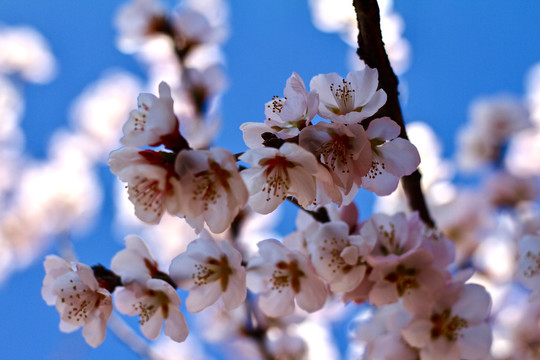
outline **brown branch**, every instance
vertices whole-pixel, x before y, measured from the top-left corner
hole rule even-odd
[[[380,19],[379,8],[376,0],[353,0],[353,4],[355,8],[357,16],[357,22],[359,31],[358,38],[358,47],[357,54],[369,67],[378,69],[379,78],[379,86],[387,93],[387,103],[375,114],[374,118],[387,116],[394,120],[401,128],[400,138],[408,139],[406,132],[402,113],[398,97],[398,80],[390,64],[382,39],[382,35],[380,27]],[[421,218],[429,227],[435,227],[435,223],[431,216],[427,207],[420,183],[421,175],[418,169],[410,175],[401,178],[402,185],[408,200],[410,208],[419,212]]]

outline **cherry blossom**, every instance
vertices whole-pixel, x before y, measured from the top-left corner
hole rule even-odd
[[[321,225],[318,229],[309,239],[308,248],[310,252],[312,262],[318,274],[330,285],[330,289],[334,292],[342,292],[349,291],[358,286],[363,279],[367,268],[365,259],[373,246],[375,242],[369,243],[358,235],[349,235],[349,227],[346,223],[339,221],[334,221]]]
[[[174,159],[174,153],[156,152],[148,150],[141,151],[135,148],[127,147],[111,152],[108,163],[112,172],[117,175],[120,180],[127,183],[127,189],[129,200],[135,205],[135,215],[141,220],[148,223],[159,223],[162,215],[166,211],[172,214],[177,214],[179,209],[179,198],[177,188],[178,184],[178,180],[174,174],[171,157]]]
[[[154,146],[162,143],[164,137],[174,135],[178,130],[179,124],[173,110],[173,100],[171,96],[171,89],[167,83],[161,82],[159,85],[159,98],[152,94],[146,93],[141,93],[138,98],[138,109],[130,112],[129,118],[123,128],[124,136],[120,141],[127,146]]]
[[[383,89],[376,90],[379,86],[378,79],[378,73],[377,69],[373,69],[366,66],[362,70],[350,72],[345,79],[335,73],[317,75],[310,81],[310,89],[319,94],[319,115],[334,122],[346,124],[359,123],[364,119],[371,116],[386,103],[387,96]]]
[[[415,146],[405,139],[398,137],[401,131],[399,125],[387,117],[371,120],[366,132],[371,144],[372,154],[372,165],[367,175],[362,178],[362,187],[375,193],[380,196],[388,195],[396,189],[401,176],[409,175],[414,172],[420,163],[420,157]]]
[[[467,284],[463,286],[450,287],[440,292],[438,298],[430,304],[426,303],[423,307],[418,307],[418,311],[406,328],[402,330],[402,334],[406,341],[413,347],[420,349],[420,359],[425,360],[463,360],[483,359],[488,355],[492,340],[490,328],[486,321],[490,311],[491,301],[489,294],[482,286],[474,284]]]
[[[242,171],[241,175],[247,186],[250,196],[248,203],[255,211],[264,214],[274,211],[285,199],[288,195],[295,196],[300,206],[307,206],[315,202],[316,192],[316,185],[314,176],[318,170],[317,161],[313,155],[299,146],[291,143],[285,143],[279,149],[271,148],[262,148],[250,149],[240,156],[240,160],[244,161],[253,167]]]
[[[183,200],[180,205],[181,213],[185,215],[186,219],[196,230],[200,232],[205,222],[213,233],[220,233],[225,231],[237,214],[246,204],[249,194],[237,168],[234,156],[226,150],[221,148],[214,148],[210,150],[185,150],[180,152],[176,159],[175,167],[180,179],[180,185],[178,189]]]
[[[200,237],[189,244],[187,250],[173,259],[169,271],[173,280],[180,288],[191,291],[186,301],[186,306],[190,312],[198,312],[213,304],[221,298],[225,308],[231,310],[241,305],[246,297],[246,270],[241,266],[242,256],[228,241],[222,241],[220,247],[208,233],[203,232]]]
[[[180,342],[184,341],[188,334],[188,329],[183,315],[178,308],[181,304],[181,300],[173,287],[163,279],[164,274],[159,271],[157,264],[143,240],[136,236],[127,236],[126,241],[126,248],[116,254],[111,263],[111,269],[117,274],[121,276],[123,287],[117,288],[114,294],[114,302],[117,309],[122,313],[130,315],[139,315],[139,321],[143,334],[150,339],[155,339],[159,335],[162,324],[165,320],[165,334],[175,341]]]
[[[83,335],[87,343],[93,347],[99,346],[105,339],[107,322],[112,312],[112,304],[110,292],[99,284],[92,269],[85,264],[75,263],[71,265],[64,260],[54,255],[48,255],[44,263],[46,274],[43,283],[42,296],[48,305],[55,305],[61,317],[60,330],[64,332],[71,332],[83,326]]]
[[[179,308],[181,301],[177,293],[173,287],[164,280],[151,278],[143,284],[136,282],[127,285],[116,290],[114,299],[115,307],[122,313],[129,315],[139,315],[139,322],[141,326],[141,330],[148,339],[156,339],[160,333],[163,322],[165,323],[164,330],[165,334],[175,341],[180,342],[184,341],[188,335],[189,331],[183,315]]]
[[[258,304],[262,311],[270,317],[278,317],[287,315],[293,312],[295,298],[299,307],[309,312],[316,311],[323,306],[327,296],[325,284],[318,278],[306,256],[298,252],[289,250],[277,240],[269,239],[258,243],[260,256],[253,257],[248,263],[247,285],[250,290],[260,294]]]
[[[320,122],[315,125],[308,127],[301,132],[299,141],[301,146],[306,149],[315,154],[318,159],[330,170],[333,182],[341,189],[344,195],[349,194],[353,188],[353,184],[359,187],[362,181],[362,177],[370,170],[372,153],[369,140],[362,126],[357,124],[351,124],[346,126],[342,124],[329,124],[324,122]]]
[[[540,296],[540,235],[526,235],[520,239],[518,245],[520,257],[518,262],[517,275],[518,278],[522,283],[533,291],[530,299],[538,299]]]
[[[302,128],[310,124],[310,122],[316,115],[319,103],[317,94],[313,92],[307,92],[305,85],[301,77],[294,71],[287,81],[284,91],[284,98],[275,97],[265,105],[265,113],[266,117],[265,124],[269,127],[281,138],[288,138],[296,136]]]

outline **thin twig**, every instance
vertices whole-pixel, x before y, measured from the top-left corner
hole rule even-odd
[[[359,31],[358,38],[358,47],[357,54],[369,67],[378,69],[380,87],[387,93],[387,103],[375,114],[373,118],[388,116],[398,124],[401,128],[400,138],[408,139],[406,132],[402,113],[398,97],[398,80],[390,64],[382,39],[382,35],[380,27],[380,15],[377,0],[353,0],[353,4],[355,8],[357,16],[357,22]],[[421,189],[421,173],[417,170],[410,175],[401,178],[402,185],[408,200],[411,209],[418,211],[421,218],[428,226],[435,227],[435,223],[431,216],[427,207],[423,193]]]

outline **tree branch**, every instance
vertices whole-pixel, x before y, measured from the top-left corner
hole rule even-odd
[[[398,97],[398,80],[390,64],[382,39],[382,35],[380,27],[380,15],[377,0],[352,0],[356,11],[359,32],[358,37],[358,47],[357,54],[369,67],[378,69],[380,87],[387,93],[387,102],[377,113],[373,118],[377,118],[387,116],[396,122],[401,127],[400,138],[408,139],[406,132],[402,113]],[[418,169],[410,175],[401,178],[401,182],[409,203],[410,208],[419,212],[421,218],[429,227],[435,227],[435,223],[431,216],[427,207],[420,183],[421,178],[421,174]]]

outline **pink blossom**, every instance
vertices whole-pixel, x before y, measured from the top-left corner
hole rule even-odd
[[[288,249],[278,241],[270,239],[258,243],[260,256],[253,257],[248,263],[247,285],[250,290],[260,294],[258,304],[262,311],[270,317],[278,317],[287,315],[293,312],[295,307],[294,302],[295,298],[299,307],[309,312],[316,311],[324,305],[327,295],[326,286],[317,276],[312,266],[305,255]]]
[[[87,265],[79,263],[69,264],[64,260],[54,255],[48,255],[44,263],[46,274],[43,283],[42,296],[48,305],[55,305],[61,317],[60,330],[64,332],[71,332],[83,325],[83,335],[87,343],[93,347],[99,346],[105,339],[107,322],[112,312],[112,304],[110,292],[99,284],[92,269]]]
[[[180,204],[180,212],[185,215],[187,222],[199,232],[202,228],[205,222],[213,233],[220,233],[226,230],[238,213],[246,204],[249,194],[237,168],[234,156],[226,150],[221,148],[214,148],[210,150],[183,150],[177,157],[175,167],[180,179],[180,185],[178,189],[183,200]]]
[[[344,195],[349,194],[353,188],[353,185],[360,186],[362,182],[362,178],[370,170],[372,153],[369,140],[362,126],[357,124],[346,125],[320,122],[315,125],[306,127],[301,133],[299,141],[301,146],[314,154],[320,162],[328,168],[332,176],[332,180],[341,190]]]
[[[127,183],[128,198],[135,205],[135,215],[141,220],[145,222],[154,224],[159,222],[164,212],[167,211],[172,214],[177,214],[179,210],[179,206],[180,198],[177,190],[178,180],[175,176],[170,158],[174,158],[173,153],[156,152],[148,150],[141,151],[135,148],[127,147],[111,152],[108,163],[112,172],[117,175],[120,180]]]
[[[265,112],[266,118],[265,123],[279,138],[289,138],[298,135],[299,131],[310,123],[316,114],[319,103],[318,95],[313,92],[307,92],[302,78],[294,71],[287,81],[284,91],[285,98],[275,97],[265,105]]]
[[[173,287],[165,281],[154,277],[159,277],[161,273],[155,260],[143,240],[136,236],[127,236],[126,241],[126,249],[122,250],[115,255],[111,262],[111,269],[121,277],[124,286],[116,289],[114,300],[116,308],[122,313],[130,315],[139,315],[139,321],[143,334],[150,339],[155,339],[159,335],[162,324],[165,320],[165,334],[175,341],[180,342],[184,341],[188,334],[188,329],[183,315],[178,308],[181,304],[181,300]]]
[[[517,266],[517,277],[525,286],[533,291],[531,298],[537,300],[540,296],[540,235],[525,235],[519,240],[518,247],[520,257]]]
[[[310,236],[308,244],[311,260],[318,274],[330,285],[330,289],[334,292],[345,292],[353,289],[360,284],[364,277],[367,266],[365,259],[375,242],[369,243],[359,235],[349,235],[349,228],[346,223],[339,221],[333,221],[320,226],[316,232]]]
[[[486,322],[490,312],[491,302],[490,296],[483,287],[475,284],[468,284],[460,286],[451,286],[440,292],[437,298],[432,302],[421,307],[417,307],[418,311],[406,328],[401,331],[405,340],[413,347],[420,349],[420,359],[425,360],[471,360],[482,359],[488,355],[492,338],[490,327]]]
[[[190,291],[186,304],[189,311],[198,312],[213,304],[221,298],[226,310],[231,310],[238,307],[244,302],[246,295],[246,272],[241,264],[243,256],[227,241],[222,241],[220,247],[208,233],[203,232],[200,237],[189,244],[186,251],[173,259],[169,271],[172,278],[181,288]]]
[[[239,159],[253,166],[241,172],[242,177],[246,184],[250,195],[248,203],[257,212],[267,214],[273,211],[285,200],[288,195],[295,197],[301,206],[307,206],[315,202],[316,194],[316,185],[314,176],[318,170],[317,161],[313,155],[299,146],[291,143],[284,143],[280,149],[270,148],[263,148],[249,149]]]
[[[345,79],[335,73],[317,75],[311,80],[310,85],[311,90],[318,92],[320,101],[319,106],[319,115],[334,122],[346,124],[359,123],[364,119],[371,116],[386,103],[387,96],[383,89],[376,90],[379,86],[378,79],[378,73],[377,69],[373,69],[366,66],[362,70],[350,72]]]
[[[141,330],[148,339],[156,339],[160,333],[163,322],[165,323],[165,334],[175,341],[180,342],[184,341],[188,335],[189,331],[183,315],[179,308],[181,301],[175,289],[169,284],[163,280],[159,279],[149,279],[143,284],[136,282],[129,284],[116,290],[114,300],[116,308],[122,313],[130,315],[139,315],[139,322],[141,326]]]
[[[152,94],[145,93],[141,93],[138,98],[138,109],[131,111],[130,116],[123,128],[124,136],[120,141],[127,146],[135,146],[140,147],[149,145],[153,146],[161,144],[164,137],[174,135],[178,130],[179,125],[173,110],[173,101],[171,95],[171,89],[167,83],[161,82],[159,85],[159,98]]]
[[[401,130],[398,124],[389,118],[385,117],[371,121],[366,132],[371,143],[372,155],[372,161],[371,168],[367,174],[362,179],[362,186],[366,189],[375,193],[380,196],[388,195],[396,189],[401,176],[409,175],[414,172],[420,163],[420,157],[415,146],[407,140],[398,137]]]

